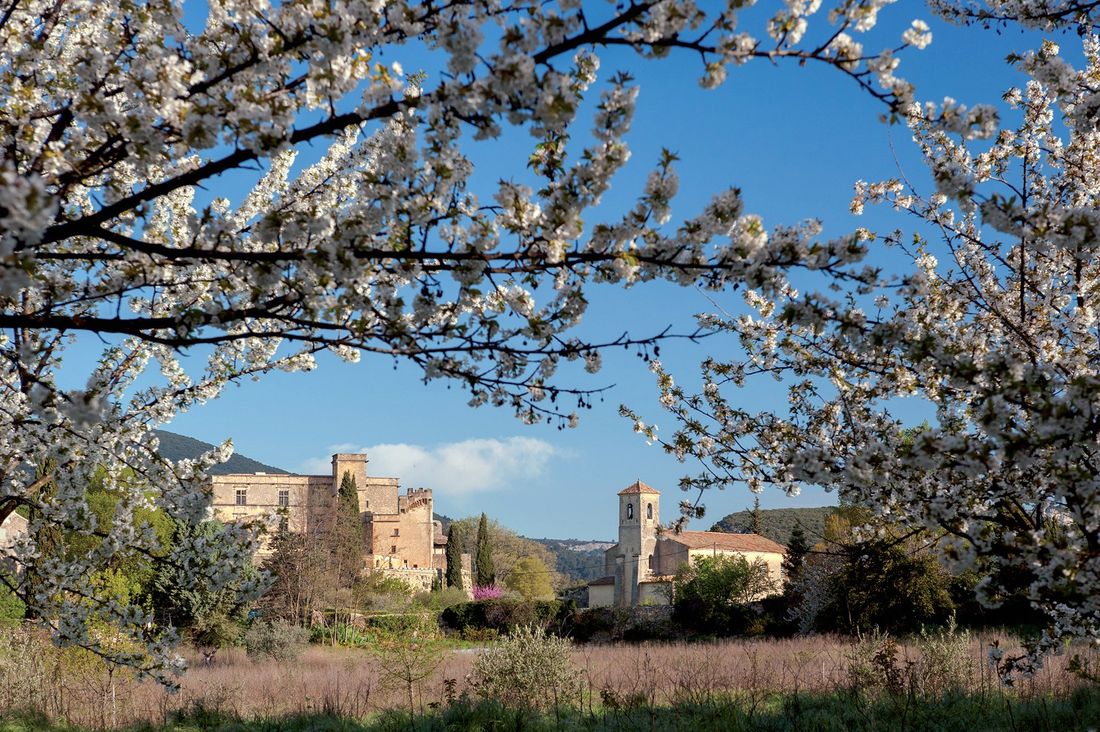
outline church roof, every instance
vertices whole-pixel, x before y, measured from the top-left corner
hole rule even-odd
[[[639,480],[638,480],[617,494],[619,495],[646,494],[653,494],[660,495],[659,491],[646,484]]]
[[[613,585],[615,584],[615,580],[614,576],[606,576],[591,581],[587,584],[590,586]]]
[[[658,538],[675,541],[686,546],[690,549],[712,549],[739,552],[754,552],[785,553],[785,547],[761,535],[749,533],[742,534],[736,533],[692,531],[685,531],[678,533],[668,532]]]

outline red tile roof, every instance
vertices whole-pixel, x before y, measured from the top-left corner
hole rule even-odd
[[[721,550],[741,552],[760,552],[785,553],[785,547],[765,537],[756,534],[748,533],[744,534],[719,532],[684,531],[679,533],[670,532],[663,534],[658,538],[675,541],[684,545],[691,549],[708,549],[713,548]]]
[[[647,494],[653,494],[660,495],[659,491],[646,484],[639,480],[618,493],[618,495]]]
[[[615,580],[614,576],[607,576],[589,582],[587,586],[613,585],[615,584]]]

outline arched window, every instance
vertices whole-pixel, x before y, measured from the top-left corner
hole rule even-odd
[[[651,503],[647,505],[647,519],[652,520],[653,518],[653,507],[652,503]]]
[[[634,515],[633,507],[632,503],[628,503],[627,508],[626,515],[627,519],[632,519]]]

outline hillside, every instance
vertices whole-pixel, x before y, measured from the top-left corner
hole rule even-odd
[[[160,442],[160,455],[174,462],[183,459],[193,459],[216,446],[184,435],[162,430],[156,430],[156,435]],[[236,453],[225,463],[216,465],[208,472],[213,475],[221,475],[237,473],[254,473],[259,472],[284,474],[288,471],[261,463],[245,456]]]
[[[817,540],[822,536],[825,519],[835,508],[828,507],[768,509],[761,509],[762,535],[785,546],[788,541],[795,524],[801,524],[804,532],[811,541]],[[752,511],[746,510],[729,514],[714,524],[709,530],[733,533],[749,533],[752,529]]]
[[[604,576],[604,564],[605,550],[613,546],[614,542],[568,539],[534,539],[545,547],[554,555],[558,572],[568,579],[570,584],[582,581],[589,581]]]

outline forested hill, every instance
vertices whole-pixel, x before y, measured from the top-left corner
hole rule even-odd
[[[534,539],[552,552],[555,557],[558,571],[572,583],[594,580],[605,575],[604,558],[606,550],[615,543],[594,540],[558,539]]]
[[[826,517],[833,512],[833,507],[767,509],[761,509],[761,535],[786,546],[792,530],[799,523],[808,539],[812,542],[821,538]],[[730,514],[715,523],[710,530],[734,533],[748,533],[752,531],[752,510],[745,510]]]
[[[186,436],[163,430],[155,430],[160,443],[160,455],[174,462],[183,459],[192,459],[214,448],[214,445]],[[236,453],[226,462],[212,467],[208,473],[215,475],[221,475],[237,473],[254,473],[259,472],[284,474],[288,471],[261,463],[245,456]]]

